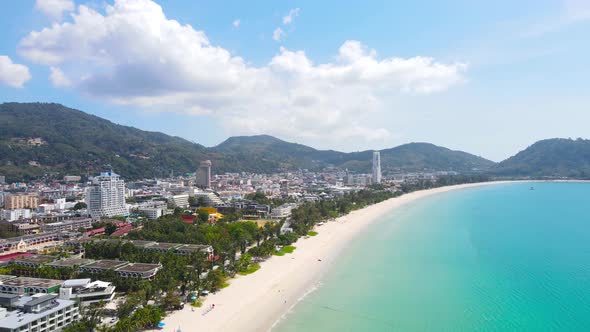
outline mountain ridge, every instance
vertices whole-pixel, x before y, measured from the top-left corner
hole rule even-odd
[[[523,150],[501,162],[493,169],[493,173],[503,176],[551,177],[560,177],[584,179],[590,178],[590,140],[580,138],[576,139],[556,138],[539,140]]]
[[[10,180],[39,178],[49,173],[53,178],[67,174],[93,174],[110,167],[128,179],[168,176],[172,171],[177,174],[194,172],[202,160],[212,159],[215,173],[232,172],[247,172],[268,173],[301,169],[318,170],[327,167],[346,168],[354,172],[370,173],[372,150],[349,152],[316,149],[302,144],[285,141],[269,135],[233,136],[211,148],[179,137],[117,124],[105,119],[55,103],[1,103],[0,108],[0,173]],[[380,150],[383,173],[431,171],[484,172],[505,176],[511,174],[522,176],[529,174],[549,174],[545,172],[535,172],[521,162],[513,162],[516,155],[498,164],[479,156],[423,142],[414,142]],[[576,153],[590,149],[590,145],[580,144]],[[586,170],[569,173],[585,176]],[[562,167],[576,167],[574,162]],[[559,171],[560,175],[568,172]]]

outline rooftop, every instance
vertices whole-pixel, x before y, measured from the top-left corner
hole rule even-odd
[[[151,245],[149,245],[144,248],[149,249],[153,249],[166,250],[170,250],[179,246],[181,245],[177,243],[155,243],[155,242]]]
[[[16,278],[16,276],[8,275],[0,275],[0,283],[1,283],[7,280]]]
[[[51,300],[53,300],[57,298],[57,295],[52,295],[48,294],[46,295],[36,296],[32,296],[32,300],[29,301],[24,303],[26,305],[31,307],[48,301]]]
[[[149,241],[135,240],[131,240],[130,242],[137,247],[142,248],[146,248],[144,247],[149,246],[155,243],[154,241]]]
[[[74,301],[57,299],[54,299],[56,305],[45,310],[39,313],[28,313],[24,314],[20,311],[8,311],[6,317],[0,320],[0,328],[12,330],[16,329],[23,326],[27,326],[28,324],[46,316],[64,309],[70,306],[75,303]],[[36,300],[31,297],[22,297],[19,302],[23,305],[30,302]]]
[[[72,258],[70,259],[58,260],[48,264],[47,265],[52,267],[61,268],[71,268],[75,266],[82,266],[93,262],[95,260],[87,259],[76,258]]]
[[[128,264],[129,262],[124,261],[110,260],[99,260],[92,263],[85,265],[84,268],[95,269],[105,269],[105,270],[118,268]]]
[[[33,287],[50,288],[61,285],[62,281],[58,280],[48,279],[37,278],[21,277],[17,277],[19,278],[14,278],[3,281],[2,284],[6,286],[21,287]]]
[[[179,250],[192,252],[196,252],[210,248],[210,245],[194,244],[185,244],[175,250]]]
[[[47,263],[55,260],[55,257],[51,256],[43,255],[31,255],[33,256],[20,257],[13,260],[14,264],[15,263],[41,264]]]
[[[0,261],[8,261],[21,257],[32,256],[33,254],[25,252],[17,252],[13,253],[7,254],[0,256]]]
[[[147,272],[161,267],[161,265],[159,264],[134,263],[130,263],[130,264],[117,269],[117,271],[126,272]]]

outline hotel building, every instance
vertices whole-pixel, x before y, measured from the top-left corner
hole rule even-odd
[[[38,294],[31,296],[20,296],[16,294],[0,294],[0,332],[23,332],[27,331],[44,332],[49,332],[60,331],[70,324],[78,320],[80,316],[78,306],[75,301],[59,299],[56,294]]]
[[[93,219],[97,219],[101,217],[105,217],[124,216],[128,215],[128,211],[126,207],[125,196],[125,184],[118,174],[111,171],[109,172],[101,173],[100,176],[94,178],[92,185],[87,189],[86,196],[87,209]]]

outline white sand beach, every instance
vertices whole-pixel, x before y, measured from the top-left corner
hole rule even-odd
[[[261,264],[261,269],[250,275],[236,277],[230,281],[230,286],[215,294],[209,295],[201,308],[194,308],[188,305],[181,311],[174,312],[164,319],[166,326],[161,331],[175,331],[180,327],[183,332],[246,331],[267,331],[304,296],[316,287],[324,271],[354,237],[385,213],[391,213],[395,208],[412,201],[438,193],[477,186],[496,184],[500,182],[458,185],[414,192],[367,207],[316,227],[319,235],[300,239],[294,244],[297,248],[294,253],[283,256],[273,256]],[[216,305],[214,309],[209,310],[212,304]]]

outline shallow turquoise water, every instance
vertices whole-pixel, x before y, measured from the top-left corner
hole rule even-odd
[[[294,310],[274,331],[282,332],[297,331],[590,331],[590,183],[515,183],[473,188],[440,194],[411,203],[375,224],[352,242],[323,279],[322,286],[299,303]]]

